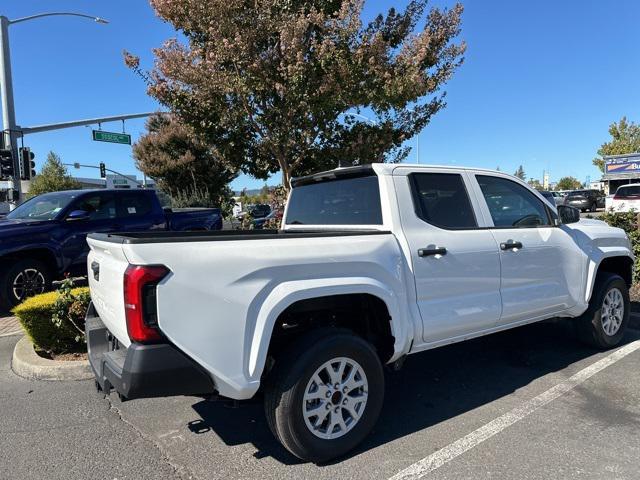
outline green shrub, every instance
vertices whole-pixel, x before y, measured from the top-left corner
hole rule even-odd
[[[13,309],[13,313],[18,317],[19,321],[36,348],[51,353],[60,353],[86,351],[86,344],[84,336],[84,316],[90,300],[89,289],[85,287],[72,289],[69,283],[64,282],[60,290],[37,295],[29,298]]]
[[[628,212],[623,212],[615,213],[611,211],[602,214],[599,219],[604,221],[614,227],[622,228],[627,234],[631,244],[632,250],[635,256],[635,262],[633,270],[633,283],[637,283],[640,282],[640,232],[639,228],[640,222],[640,214],[634,211]]]

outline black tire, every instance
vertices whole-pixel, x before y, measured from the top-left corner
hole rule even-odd
[[[384,372],[378,355],[369,343],[347,330],[339,329],[324,329],[312,332],[297,340],[296,345],[278,357],[274,368],[266,382],[264,407],[268,424],[274,435],[288,451],[302,460],[321,463],[343,455],[358,445],[374,427],[382,407],[384,396]],[[335,391],[330,397],[308,401],[303,400],[306,389],[316,371],[332,360],[343,358],[358,364],[366,376],[367,394],[366,402],[359,411],[361,416],[343,435],[333,439],[320,438],[322,428],[328,433],[331,419],[337,418],[332,411],[337,412],[346,423],[354,419],[340,406],[343,401],[351,401],[354,397],[345,398],[352,393],[338,395]],[[326,418],[315,434],[306,423],[302,408],[312,408],[314,403],[319,406],[328,405]],[[343,428],[339,425],[331,425],[331,433]],[[327,384],[322,384],[322,388],[333,389]],[[349,370],[345,370],[343,378],[348,377]],[[318,416],[313,422],[320,421]],[[360,389],[359,394],[366,392]]]
[[[624,280],[618,275],[612,273],[604,272],[597,275],[588,309],[575,322],[577,332],[580,340],[590,345],[599,349],[608,349],[616,347],[622,341],[629,321],[630,309],[630,302],[628,288]],[[603,311],[605,298],[613,289],[617,289],[622,295],[622,303],[624,310],[621,316],[623,320],[613,335],[606,332],[603,321]]]
[[[14,307],[30,296],[49,290],[51,282],[51,278],[49,270],[43,262],[33,259],[23,259],[6,264],[6,269],[3,273],[0,279],[0,301],[5,308],[10,309]],[[28,274],[28,278],[24,288],[18,288],[21,284],[20,278],[25,279]]]

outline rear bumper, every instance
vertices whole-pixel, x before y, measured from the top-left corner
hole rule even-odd
[[[91,304],[87,312],[85,329],[88,348],[89,362],[98,383],[105,393],[109,393],[113,389],[127,399],[184,395],[208,395],[215,392],[215,385],[210,376],[196,363],[170,343],[145,345],[133,343],[127,348],[112,349],[113,338]]]
[[[569,206],[576,208],[583,209],[590,208],[592,204],[591,202],[587,201],[575,201],[571,202],[566,202],[566,205]]]

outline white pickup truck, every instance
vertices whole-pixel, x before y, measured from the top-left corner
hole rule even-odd
[[[90,235],[88,265],[92,302],[85,322],[90,360],[99,388],[108,394],[114,388],[124,399],[176,395],[220,395],[234,399],[249,399],[263,389],[267,421],[276,437],[294,456],[319,463],[341,455],[358,444],[371,430],[381,410],[384,394],[384,364],[398,367],[406,355],[546,319],[561,317],[571,318],[579,337],[599,348],[615,347],[622,339],[629,317],[629,288],[634,260],[625,232],[596,220],[580,220],[576,210],[562,205],[557,208],[520,180],[499,172],[475,169],[387,164],[338,169],[294,180],[281,231],[153,232]]]

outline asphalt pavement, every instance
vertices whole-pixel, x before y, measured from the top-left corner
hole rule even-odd
[[[482,479],[575,478],[586,479],[637,479],[640,468],[640,330],[629,330],[623,350],[598,352],[578,344],[560,324],[542,323],[411,356],[400,372],[388,372],[385,405],[374,432],[357,451],[327,465],[304,464],[290,455],[270,436],[259,399],[235,406],[232,402],[212,402],[190,397],[138,400],[121,403],[113,394],[109,400],[96,393],[92,382],[33,382],[16,377],[9,368],[11,352],[19,337],[0,338],[0,479],[153,479],[160,478],[231,479],[368,479],[373,478]]]

